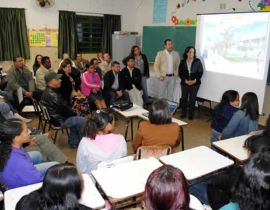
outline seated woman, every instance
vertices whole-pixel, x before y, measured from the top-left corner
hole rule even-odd
[[[233,187],[232,193],[233,195],[232,202],[219,209],[222,210],[237,210],[241,209],[246,210],[270,210],[270,202],[269,198],[270,192],[270,153],[268,150],[267,152],[257,153],[251,156],[248,162],[244,166],[243,170],[236,183]]]
[[[232,188],[235,184],[238,179],[239,175],[242,171],[242,166],[236,165],[235,165],[212,177],[207,185],[207,192],[209,203],[213,210],[214,209],[218,209],[229,202],[232,198],[232,194],[231,192]],[[261,135],[255,135],[250,137],[245,141],[244,146],[248,153],[250,157],[251,156],[257,153],[268,151],[270,152],[270,138],[269,136]]]
[[[149,113],[149,121],[144,121],[140,123],[136,134],[135,139],[133,142],[133,148],[136,153],[137,148],[141,146],[164,145],[168,145],[174,148],[180,144],[180,129],[178,123],[172,123],[172,117],[168,107],[168,103],[164,100],[156,100],[153,104]]]
[[[106,108],[106,104],[102,94],[101,87],[102,89],[102,83],[98,73],[95,71],[95,67],[93,63],[89,63],[91,64],[86,64],[86,69],[88,70],[84,72],[81,77],[81,88],[84,95],[89,97],[90,104],[92,102],[94,102],[97,108],[98,109],[102,109]]]
[[[123,136],[119,134],[115,134],[111,133],[114,128],[114,118],[113,114],[108,111],[102,110],[97,110],[93,117],[86,124],[84,130],[84,136],[80,142],[77,152],[76,164],[78,168],[82,173],[86,173],[90,174],[92,170],[96,169],[99,162],[106,161],[111,161],[123,157],[127,155],[127,145],[125,140]]]
[[[80,95],[81,91],[77,88],[79,87],[78,82],[76,83],[77,80],[76,79],[72,73],[72,62],[71,60],[67,58],[68,59],[64,59],[60,66],[59,71],[58,69],[58,74],[62,74],[61,81],[61,86],[59,89],[59,91],[64,99],[66,100],[68,104],[71,104],[71,97],[73,96]]]
[[[16,119],[10,119],[0,124],[0,182],[10,189],[31,184],[41,182],[43,178],[43,173],[45,173],[47,169],[59,162],[53,162],[41,163],[42,157],[39,152],[29,152],[29,155],[22,147],[23,144],[29,141],[30,133],[28,128],[26,124],[20,120]]]
[[[190,210],[192,209],[197,210],[202,210],[204,209],[202,205],[196,197],[189,195],[188,184],[186,179],[182,171],[170,165],[164,165],[159,168],[153,171],[148,178],[145,186],[145,190],[143,198],[143,204],[147,210]]]
[[[216,106],[214,110],[214,114],[211,126],[212,128],[211,142],[217,141],[220,137],[223,130],[227,125],[236,111],[238,111],[239,102],[240,102],[239,98],[239,94],[237,91],[233,90],[229,90],[225,92],[224,92],[222,96],[221,102]]]
[[[16,206],[16,210],[46,210],[66,209],[73,210],[87,210],[91,209],[78,203],[80,202],[77,201],[81,198],[81,194],[83,189],[83,181],[81,176],[75,166],[68,164],[60,164],[50,168],[46,173],[44,178],[42,187],[38,190],[34,191],[29,194],[22,197]]]
[[[241,102],[241,105],[240,109],[236,112],[234,114],[230,121],[227,125],[223,130],[221,136],[222,139],[225,139],[243,135],[248,133],[252,131],[256,131],[258,127],[259,110],[258,100],[257,95],[252,92],[248,92],[243,95]]]

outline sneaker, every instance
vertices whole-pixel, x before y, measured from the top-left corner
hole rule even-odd
[[[15,113],[14,116],[14,118],[19,119],[25,122],[25,123],[29,123],[33,120],[31,119],[25,118],[20,115],[17,113]]]

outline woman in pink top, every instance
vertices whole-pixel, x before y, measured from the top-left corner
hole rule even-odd
[[[119,134],[115,134],[111,133],[114,128],[114,117],[112,113],[108,111],[104,110],[97,110],[93,117],[86,124],[84,130],[84,136],[80,142],[79,146],[77,151],[76,164],[81,173],[86,173],[91,174],[91,171],[97,168],[98,163],[103,162],[109,162],[127,155],[127,145],[125,140],[123,136]]]
[[[90,103],[94,102],[98,110],[99,109],[103,109],[107,107],[103,98],[101,89],[102,83],[100,78],[97,72],[95,72],[95,68],[93,63],[89,63],[91,64],[86,64],[86,69],[88,70],[84,72],[81,77],[81,89],[84,95],[89,97],[89,99]]]

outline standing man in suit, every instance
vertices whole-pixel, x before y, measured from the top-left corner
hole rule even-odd
[[[174,51],[173,48],[173,43],[171,39],[167,39],[164,41],[164,45],[165,49],[163,51],[159,51],[155,59],[154,68],[156,76],[159,80],[160,81],[159,92],[159,98],[165,98],[169,100],[173,100],[173,93],[175,85],[175,81],[178,75],[178,67],[180,62],[180,58],[178,52]]]

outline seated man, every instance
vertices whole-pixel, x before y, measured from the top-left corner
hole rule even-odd
[[[85,58],[84,60],[81,53],[77,53],[76,55],[76,59],[74,61],[75,64],[77,69],[80,70],[78,71],[82,73],[84,72],[86,68],[85,66],[88,62]]]
[[[104,95],[106,102],[106,103],[108,106],[115,102],[118,99],[130,100],[129,99],[128,93],[124,90],[121,90],[119,86],[119,77],[120,67],[120,63],[116,61],[113,61],[111,65],[111,70],[104,74]]]
[[[38,90],[43,91],[46,89],[46,83],[44,79],[44,77],[47,71],[52,71],[51,68],[51,62],[49,57],[47,56],[43,56],[45,57],[42,57],[40,68],[36,71],[36,86]]]
[[[8,91],[16,95],[19,88],[22,88],[22,92],[24,97],[24,104],[28,104],[30,100],[27,100],[27,98],[33,97],[37,99],[38,99],[39,95],[38,92],[34,92],[35,87],[34,86],[34,80],[32,76],[32,72],[24,65],[24,59],[22,56],[18,56],[13,59],[14,65],[9,69],[7,73],[8,87]],[[19,111],[23,106],[19,106],[19,104],[16,105],[17,107]]]
[[[142,107],[143,105],[141,81],[141,74],[139,69],[135,67],[135,60],[133,56],[129,56],[125,59],[127,59],[127,66],[124,68],[122,70],[119,74],[119,85],[121,90],[127,90],[131,101],[135,104],[136,104]]]
[[[81,128],[85,121],[84,117],[77,116],[73,111],[68,105],[61,95],[57,90],[61,85],[61,81],[60,79],[62,75],[51,71],[46,73],[44,78],[46,82],[47,86],[45,90],[42,95],[40,103],[47,108],[51,119],[51,123],[56,126],[60,126],[63,128],[70,128],[70,134],[68,142],[72,148],[77,148],[78,145],[82,137],[81,132]]]
[[[103,75],[110,70],[110,68],[111,58],[109,53],[105,52],[104,54],[103,52],[103,59],[101,63],[100,62],[99,66],[102,72],[102,76]]]

